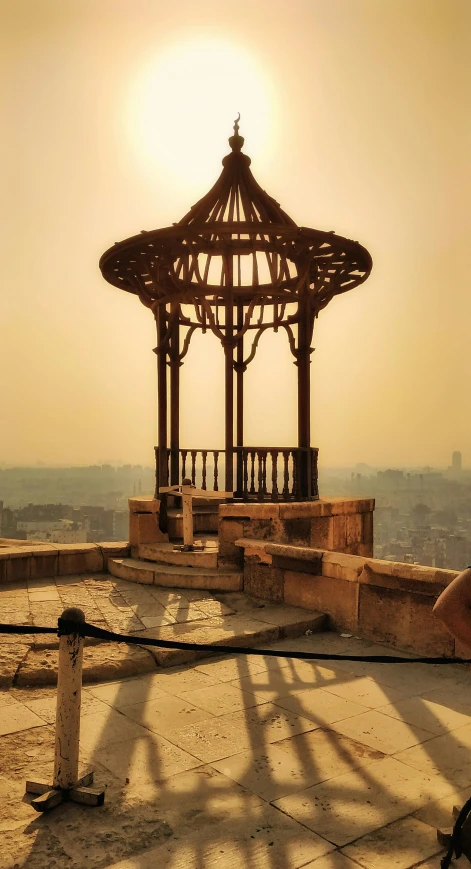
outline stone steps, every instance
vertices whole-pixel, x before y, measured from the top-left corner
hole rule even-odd
[[[327,629],[327,616],[318,612],[282,605],[260,605],[227,616],[200,621],[188,622],[149,630],[138,635],[142,638],[142,649],[147,648],[159,667],[171,667],[210,657],[216,653],[209,650],[186,650],[146,647],[144,638],[151,637],[171,641],[254,648],[281,640],[297,637],[307,632],[316,633]],[[221,594],[220,599],[225,600]]]
[[[126,558],[109,558],[108,563],[108,570],[110,574],[118,578],[143,584],[179,588],[203,589],[211,591],[240,591],[243,586],[243,573],[229,570],[230,569],[216,569],[216,567],[199,567],[180,564],[167,564],[138,559]],[[185,553],[185,555],[194,555],[197,553]]]
[[[137,554],[139,559],[155,562],[162,564],[190,567],[216,569],[218,565],[218,543],[216,535],[213,539],[208,537],[202,539],[201,542],[204,546],[204,550],[198,551],[184,551],[174,550],[173,543],[140,544],[137,548]]]

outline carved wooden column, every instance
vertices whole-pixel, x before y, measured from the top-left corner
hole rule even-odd
[[[243,448],[244,442],[244,370],[243,366],[244,352],[244,342],[242,336],[237,343],[236,358],[236,445]],[[243,485],[243,459],[242,450],[238,450],[236,457],[236,490],[239,497],[242,497]],[[237,304],[237,331],[239,332],[243,329],[244,315],[244,311],[243,304]]]

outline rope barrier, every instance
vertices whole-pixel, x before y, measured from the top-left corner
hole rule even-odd
[[[166,649],[198,650],[279,657],[284,659],[351,661],[374,663],[471,664],[471,659],[432,657],[421,657],[409,658],[387,655],[349,655],[296,651],[284,653],[277,650],[203,643],[189,643],[121,634],[96,627],[86,622],[80,610],[66,610],[58,620],[58,627],[0,624],[0,634],[57,634],[60,642],[60,654],[63,658],[62,673],[59,665],[58,687],[66,686],[58,700],[56,723],[56,752],[54,786],[35,782],[27,782],[26,791],[40,795],[31,803],[37,811],[43,811],[57,805],[66,798],[92,805],[103,805],[104,792],[87,786],[93,782],[93,773],[89,773],[81,779],[77,780],[79,727],[81,672],[81,657],[84,637],[100,639],[104,641],[149,646]],[[462,854],[462,827],[471,814],[471,797],[460,811],[453,828],[446,855],[441,859],[441,869],[449,869],[454,854],[458,859]],[[68,734],[70,716],[75,717],[68,755],[64,757],[61,743]],[[77,684],[74,691],[68,684],[73,678]],[[59,730],[60,725],[63,731],[61,740]]]
[[[36,634],[53,633],[60,636],[76,633],[80,636],[101,639],[105,641],[149,646],[166,649],[173,649],[197,651],[202,650],[253,655],[270,656],[289,659],[314,660],[361,661],[369,663],[415,663],[438,664],[471,664],[471,659],[436,657],[419,657],[411,658],[387,655],[372,655],[368,656],[296,651],[286,653],[271,649],[264,649],[240,646],[236,646],[202,643],[191,643],[121,634],[100,628],[86,622],[79,622],[59,617],[58,622],[58,628],[17,625],[0,624],[0,633]]]

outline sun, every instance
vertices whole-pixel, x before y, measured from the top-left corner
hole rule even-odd
[[[128,130],[132,148],[143,172],[164,174],[170,183],[182,183],[195,190],[214,175],[214,169],[228,149],[227,139],[232,133],[232,126],[239,111],[241,115],[241,133],[248,140],[250,156],[267,158],[272,150],[276,131],[276,97],[274,83],[260,61],[243,47],[220,38],[212,37],[185,40],[174,43],[145,63],[131,84],[128,103]]]

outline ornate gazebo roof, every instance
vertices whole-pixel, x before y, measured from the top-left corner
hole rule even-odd
[[[178,302],[183,304],[207,301],[212,306],[226,304],[228,292],[236,303],[260,305],[296,302],[308,282],[311,308],[315,316],[336,295],[355,287],[368,277],[372,264],[368,251],[357,242],[326,232],[297,226],[276,201],[259,186],[250,169],[251,159],[241,151],[244,142],[236,120],[233,135],[229,140],[231,151],[223,160],[223,170],[215,185],[179,222],[170,227],[139,234],[116,244],[101,256],[100,268],[106,280],[115,286],[138,295],[145,304]]]

